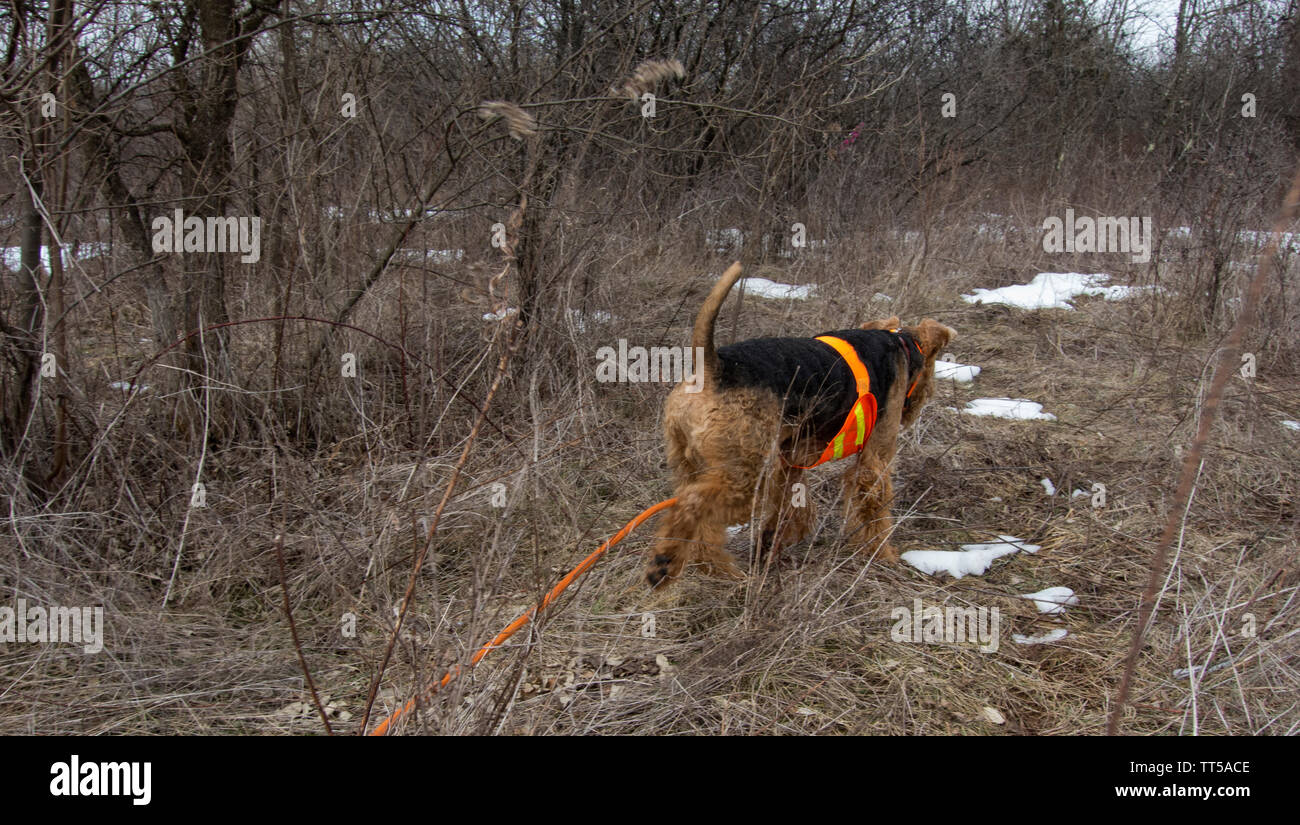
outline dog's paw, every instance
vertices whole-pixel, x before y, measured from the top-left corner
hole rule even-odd
[[[683,565],[668,554],[657,554],[647,564],[645,572],[645,579],[650,588],[655,589],[660,587],[678,576]]]

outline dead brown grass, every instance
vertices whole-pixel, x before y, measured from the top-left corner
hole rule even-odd
[[[834,500],[836,467],[812,474],[817,529],[777,570],[756,568],[741,586],[692,577],[665,596],[651,596],[638,585],[647,528],[620,547],[546,616],[404,723],[405,732],[558,734],[789,733],[1099,733],[1104,729],[1149,559],[1213,348],[1180,332],[1176,267],[1158,271],[1166,291],[1115,303],[1082,298],[1078,310],[1029,312],[961,303],[962,291],[1025,280],[1039,270],[1078,269],[1084,263],[1045,261],[1019,242],[952,232],[914,242],[901,235],[867,234],[753,270],[768,279],[820,286],[812,302],[730,299],[719,321],[719,342],[766,334],[810,334],[885,314],[937,317],[959,329],[954,357],[985,368],[973,386],[943,385],[900,452],[897,479],[898,549],[946,549],[1008,533],[1044,546],[1038,554],[1002,558],[985,576],[939,581],[906,566],[884,567],[844,554]],[[96,442],[56,509],[36,510],[15,499],[0,548],[4,588],[46,603],[105,605],[105,652],[91,657],[70,646],[7,645],[0,649],[0,733],[320,733],[283,615],[273,538],[283,534],[290,597],[306,657],[337,731],[351,732],[406,581],[418,539],[450,473],[471,415],[446,387],[415,370],[404,401],[390,354],[346,338],[367,366],[358,381],[318,385],[298,396],[316,447],[268,415],[241,442],[211,445],[205,469],[209,507],[187,508],[194,470],[189,448],[164,436],[164,400],[142,398],[111,428],[123,399],[100,388],[104,373],[83,375],[86,437]],[[684,343],[691,316],[724,258],[707,259],[687,232],[679,241],[635,254],[617,238],[590,254],[619,276],[570,285],[569,298],[543,319],[539,357],[512,377],[504,410],[482,434],[461,489],[445,514],[376,711],[385,713],[492,635],[621,523],[668,492],[657,420],[667,386],[594,383],[595,348],[623,339],[647,345]],[[1258,380],[1233,382],[1137,671],[1126,733],[1284,734],[1297,732],[1297,436],[1278,422],[1300,416],[1296,369],[1281,358],[1261,360]],[[462,287],[410,271],[358,309],[356,324],[399,338],[480,397],[494,362],[483,348],[483,310],[455,298]],[[892,609],[924,604],[999,607],[1003,618],[1000,650],[891,641]],[[948,410],[980,395],[1040,400],[1057,422],[1016,422],[971,418]],[[100,367],[143,359],[138,322],[94,329],[82,344]],[[1018,594],[1058,585],[1072,587],[1081,601],[1060,620],[1043,619]],[[1017,646],[1009,637],[1063,625],[1070,636],[1050,646]],[[1103,482],[1109,502],[1096,510],[1069,492]],[[250,365],[268,358],[269,331],[250,332]],[[730,544],[745,566],[750,530]],[[1148,270],[1109,269],[1142,285]],[[313,338],[294,330],[289,343],[305,351]],[[1176,668],[1224,666],[1189,679]],[[173,568],[178,572],[167,610],[160,607]],[[306,386],[310,377],[286,374],[283,387]],[[404,329],[390,308],[410,306]],[[1061,492],[1045,496],[1044,476]]]

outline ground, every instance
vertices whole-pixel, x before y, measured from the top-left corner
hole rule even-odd
[[[1081,297],[1068,309],[1029,310],[965,303],[969,291],[1026,282],[1038,272],[1079,270],[1077,260],[1024,259],[970,242],[957,262],[932,252],[919,269],[903,235],[867,248],[831,247],[754,268],[774,283],[817,285],[809,299],[732,296],[718,320],[719,344],[757,335],[809,335],[880,316],[934,317],[958,329],[951,356],[983,370],[972,384],[944,382],[900,449],[895,475],[898,550],[948,550],[1010,534],[1042,548],[997,559],[986,574],[958,580],[856,558],[843,549],[834,499],[840,467],[830,464],[809,474],[817,530],[773,569],[750,562],[750,529],[737,531],[729,545],[750,577],[740,585],[693,575],[665,594],[646,591],[639,573],[652,524],[621,544],[541,619],[437,696],[403,731],[569,734],[778,733],[1101,733],[1112,705],[1152,554],[1209,379],[1217,333],[1192,333],[1175,268],[1100,265],[1119,284],[1167,287],[1122,298]],[[21,575],[106,604],[106,655],[93,657],[67,647],[0,647],[3,670],[24,676],[0,696],[0,731],[40,733],[321,732],[285,618],[275,548],[282,537],[291,605],[304,654],[336,730],[355,732],[422,529],[444,489],[466,432],[446,425],[425,452],[400,447],[386,420],[401,402],[364,384],[354,397],[359,431],[311,450],[257,439],[206,456],[209,506],[189,513],[185,534],[157,513],[184,514],[189,491],[153,492],[171,504],[145,506],[114,493],[55,524],[15,522],[35,558]],[[596,348],[618,341],[686,344],[693,311],[727,260],[703,248],[683,267],[668,256],[629,259],[589,294],[580,310],[551,315],[555,355],[509,383],[502,434],[486,428],[439,528],[369,726],[486,641],[620,525],[669,493],[658,413],[668,385],[599,384],[592,379]],[[1256,339],[1258,374],[1231,381],[1140,659],[1123,730],[1130,733],[1294,733],[1298,725],[1295,555],[1300,434],[1280,422],[1300,418],[1297,373],[1273,339]],[[997,608],[1002,622],[999,648],[893,640],[894,611],[925,605]],[[1015,421],[962,414],[967,400],[990,397],[1031,398],[1056,421]],[[448,328],[481,331],[445,360],[452,365],[483,354],[483,309],[452,306]],[[1042,616],[1022,594],[1063,585],[1079,598],[1062,616]],[[1051,644],[1021,645],[1011,639],[1058,628],[1069,635]],[[148,333],[122,317],[118,347]],[[1092,506],[1094,484],[1105,485],[1105,506]],[[107,361],[102,339],[84,346]]]

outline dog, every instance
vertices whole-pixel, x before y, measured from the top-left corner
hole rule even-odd
[[[957,333],[932,318],[902,329],[896,317],[810,338],[758,338],[715,349],[714,330],[717,313],[743,270],[737,260],[714,286],[694,320],[693,343],[700,374],[676,386],[665,403],[664,422],[666,447],[677,503],[665,512],[645,569],[646,582],[654,589],[678,579],[688,565],[697,564],[713,575],[738,579],[744,577],[724,547],[727,525],[747,521],[756,507],[765,518],[759,552],[774,552],[805,537],[811,525],[810,506],[785,507],[806,469],[831,460],[853,458],[843,480],[845,517],[851,542],[885,560],[897,561],[897,552],[890,543],[892,489],[890,471],[900,432],[911,425],[932,394],[935,357]]]

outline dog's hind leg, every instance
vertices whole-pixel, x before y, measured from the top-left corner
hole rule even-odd
[[[692,563],[702,563],[712,574],[737,579],[744,578],[725,548],[726,526],[748,517],[754,482],[735,477],[741,474],[715,468],[706,471],[676,492],[677,504],[664,513],[646,568],[646,581],[652,588],[679,577],[686,566]]]

